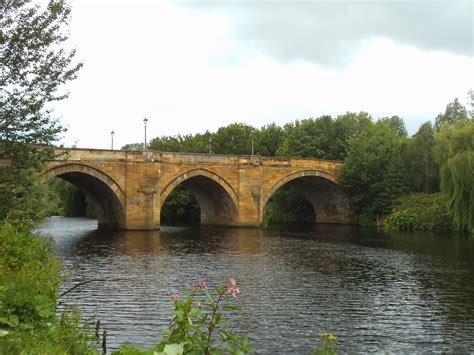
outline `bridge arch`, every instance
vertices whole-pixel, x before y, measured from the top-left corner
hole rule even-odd
[[[320,170],[302,170],[288,175],[276,182],[268,191],[262,199],[260,215],[263,217],[263,213],[266,206],[270,199],[275,193],[279,189],[284,186],[290,184],[294,187],[311,203],[316,217],[316,223],[350,223],[349,212],[349,199],[340,186],[336,177],[328,172]]]
[[[125,226],[125,214],[124,210],[125,202],[125,195],[121,187],[109,176],[100,170],[84,164],[72,163],[50,166],[43,175],[44,181],[48,181],[54,177],[64,179],[90,195],[95,201],[97,205],[98,215],[98,227],[106,229],[123,229]]]
[[[160,195],[160,206],[163,206],[171,192],[179,185],[185,186],[196,199],[201,209],[201,224],[222,225],[231,225],[236,223],[238,211],[238,197],[236,193],[229,183],[222,177],[206,169],[194,169],[186,172],[173,179],[162,191]]]

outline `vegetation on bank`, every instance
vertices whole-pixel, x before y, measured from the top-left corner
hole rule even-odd
[[[59,287],[62,281],[60,264],[53,255],[49,246],[40,237],[29,232],[27,228],[8,225],[2,225],[0,231],[0,352],[6,354],[16,354],[23,353],[30,354],[95,353],[94,340],[80,321],[79,313],[67,310],[60,315],[56,314]]]
[[[441,193],[426,194],[424,193],[417,193],[404,196],[399,199],[390,215],[385,220],[386,227],[402,230],[450,230],[452,227],[447,208],[447,199],[445,195]]]

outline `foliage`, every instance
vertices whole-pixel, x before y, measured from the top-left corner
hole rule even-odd
[[[27,220],[32,221],[42,216],[45,212],[40,202],[45,200],[46,192],[39,179],[34,178],[45,162],[53,157],[53,150],[45,146],[57,140],[63,129],[51,115],[50,103],[66,98],[67,94],[60,91],[60,87],[68,81],[75,79],[81,64],[72,64],[75,50],[67,51],[61,47],[68,38],[64,27],[69,22],[70,8],[63,0],[52,0],[43,8],[25,1],[1,1],[0,7],[0,162],[3,166],[0,170],[0,218],[8,217],[15,221]]]
[[[452,125],[444,125],[435,137],[435,157],[440,166],[441,187],[441,191],[447,195],[448,201],[448,212],[452,219],[455,229],[464,232],[469,232],[474,233],[474,127],[474,120],[460,121]]]
[[[395,200],[406,192],[406,186],[403,168],[402,152],[405,142],[405,138],[399,136],[383,122],[378,122],[369,130],[360,134],[355,138],[349,141],[349,150],[341,177],[341,182],[351,196],[353,210],[355,215],[359,217],[359,222],[363,225],[373,225],[378,218],[386,215],[391,212]]]
[[[248,125],[241,123],[235,123],[227,126],[219,128],[212,138],[212,143],[213,151],[217,152],[220,154],[227,154],[250,155],[251,151],[252,136],[255,138],[254,128]]]
[[[131,346],[121,346],[118,354],[212,354],[223,353],[240,354],[250,352],[247,336],[238,336],[222,328],[225,322],[222,311],[238,310],[236,306],[223,305],[223,301],[234,299],[240,292],[240,287],[233,278],[228,278],[227,285],[215,287],[213,291],[209,290],[207,284],[203,281],[199,281],[195,287],[189,292],[183,292],[183,296],[178,294],[172,297],[174,304],[174,311],[171,322],[161,341],[149,350],[144,350]]]
[[[144,148],[144,143],[129,143],[131,144],[127,144],[121,147],[121,150],[130,151],[142,151]]]
[[[310,157],[324,159],[335,159],[339,156],[333,149],[337,147],[332,143],[336,141],[336,131],[334,122],[330,116],[323,116],[316,119],[307,119],[300,121],[296,121],[293,123],[286,124],[284,128],[285,132],[285,138],[282,145],[277,151],[277,155],[283,156]]]
[[[53,206],[49,210],[49,215],[59,215],[69,217],[84,217],[97,218],[97,209],[94,200],[88,195],[72,184],[60,178],[52,179],[49,184],[51,195],[50,199]]]
[[[313,354],[316,355],[333,355],[337,354],[337,352],[336,337],[333,335],[329,333],[318,333],[319,337],[322,343],[322,347],[320,348],[315,348]]]
[[[282,128],[274,123],[263,126],[260,130],[255,130],[255,154],[266,156],[275,156],[277,151],[282,144],[284,139],[284,132]]]
[[[407,149],[405,153],[405,163],[410,192],[420,192],[431,193],[439,191],[439,166],[435,160],[433,152],[434,144],[435,144],[434,135],[435,131],[430,122],[423,123],[417,132],[408,142]]]
[[[31,234],[25,228],[6,225],[0,227],[0,293],[0,349],[5,353],[75,353],[94,352],[90,337],[80,324],[78,313],[67,311],[60,318],[56,314],[56,303],[59,285],[61,281],[59,264],[52,254],[48,245],[41,240],[39,236]]]
[[[354,139],[362,133],[368,131],[373,125],[371,116],[365,112],[356,113],[346,112],[346,113],[337,117],[335,121],[336,129],[335,140],[330,144],[333,144],[337,153],[334,159],[343,161],[346,157],[349,149],[349,143],[350,139]]]
[[[435,120],[435,127],[438,132],[445,125],[452,125],[457,122],[465,122],[468,118],[466,108],[461,104],[456,97],[453,102],[449,103],[446,107],[445,112],[438,115]]]
[[[452,228],[446,205],[447,200],[445,195],[441,193],[428,194],[420,193],[400,197],[398,203],[390,215],[385,220],[385,224],[388,228],[392,228],[400,230],[425,230],[448,229]]]
[[[312,206],[308,200],[298,191],[294,187],[288,186],[283,186],[275,192],[275,193],[270,199],[264,209],[263,224],[264,225],[275,223],[292,223],[296,222],[305,223],[315,223],[315,214]]]
[[[178,185],[170,194],[163,205],[161,211],[161,222],[174,224],[179,223],[199,223],[201,213],[199,204],[192,194],[184,187]]]

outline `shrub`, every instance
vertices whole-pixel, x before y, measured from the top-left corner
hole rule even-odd
[[[447,198],[441,193],[428,194],[422,193],[418,193],[401,197],[398,201],[397,205],[390,215],[385,220],[385,225],[390,228],[401,230],[425,230],[448,229],[452,228],[447,209]]]
[[[90,353],[95,351],[92,343],[92,339],[81,325],[78,313],[73,311],[65,311],[60,318],[56,314],[56,308],[59,286],[61,281],[60,266],[58,262],[54,257],[48,245],[40,237],[29,232],[26,228],[8,226],[0,226],[0,346],[1,352],[10,354],[25,353]]]

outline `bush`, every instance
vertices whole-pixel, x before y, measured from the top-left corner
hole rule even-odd
[[[39,236],[31,234],[25,227],[0,226],[0,348],[2,353],[14,354],[21,353],[76,353],[93,352],[92,339],[81,325],[79,316],[77,312],[69,311],[64,312],[60,318],[56,314],[56,308],[59,286],[61,281],[60,266],[58,262],[54,257],[48,245]]]
[[[385,225],[390,228],[401,230],[423,230],[452,229],[452,227],[447,209],[447,198],[441,193],[428,194],[422,193],[418,193],[405,196],[399,199],[397,205],[390,215],[385,220]]]

